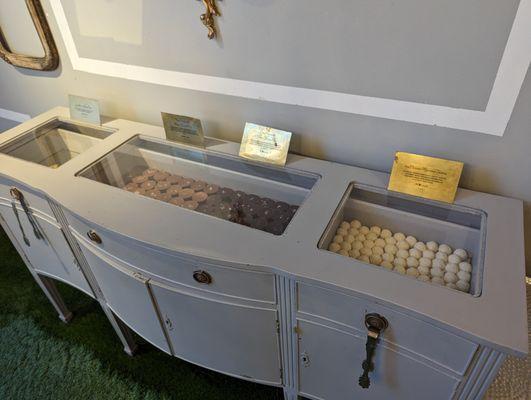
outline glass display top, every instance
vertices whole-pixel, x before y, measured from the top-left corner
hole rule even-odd
[[[183,148],[171,142],[140,136],[131,139],[77,175],[140,195],[214,217],[277,235],[282,234],[318,179],[316,175],[253,163],[234,156],[198,149]]]
[[[57,119],[53,119],[19,136],[0,148],[0,152],[16,158],[28,161],[52,168],[57,168],[88,149],[101,140],[109,136],[113,131],[99,129]]]

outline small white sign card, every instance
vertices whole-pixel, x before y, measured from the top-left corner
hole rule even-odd
[[[99,102],[100,101],[92,99],[74,95],[69,95],[70,119],[75,120],[92,124],[101,125],[101,120]]]
[[[241,157],[277,165],[285,165],[288,153],[292,133],[272,128],[251,123],[246,123],[239,153]]]

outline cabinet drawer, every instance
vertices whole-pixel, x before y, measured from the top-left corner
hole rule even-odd
[[[94,228],[101,240],[100,244],[92,243],[111,255],[153,277],[161,277],[167,280],[209,292],[218,293],[238,298],[254,300],[276,305],[274,274],[245,270],[219,264],[193,257],[154,248],[135,240],[104,229],[93,226],[67,212],[67,217],[71,229],[78,235],[89,241],[86,234]],[[210,280],[201,284],[200,279],[206,277]],[[204,272],[201,276],[193,276],[199,271]]]
[[[10,204],[13,199],[10,193],[11,188],[17,188],[23,195],[26,203],[30,209],[37,211],[55,221],[54,215],[47,200],[44,196],[36,191],[18,183],[7,179],[0,178],[0,201],[6,204]],[[20,207],[20,202],[16,200],[16,204]]]
[[[298,312],[316,316],[349,326],[365,333],[367,330],[364,323],[364,318],[367,313],[379,313],[389,321],[389,326],[383,335],[383,340],[422,356],[461,375],[464,374],[478,346],[472,342],[418,319],[375,303],[368,302],[362,299],[306,284],[298,284],[298,301],[297,308]]]

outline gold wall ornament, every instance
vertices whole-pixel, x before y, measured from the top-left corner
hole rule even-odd
[[[49,26],[44,12],[41,5],[40,0],[25,0],[29,12],[45,53],[44,57],[36,57],[12,52],[0,27],[0,58],[13,65],[24,68],[47,71],[55,70],[59,64],[59,55]]]
[[[216,37],[217,33],[214,16],[220,16],[220,14],[216,4],[216,0],[202,0],[206,10],[200,17],[203,24],[207,27],[208,31],[208,39],[212,39]]]

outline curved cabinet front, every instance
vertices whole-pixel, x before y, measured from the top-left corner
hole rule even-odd
[[[151,280],[150,285],[163,320],[175,355],[186,360],[217,371],[259,382],[277,385],[281,385],[280,357],[277,327],[277,310],[233,303],[220,296],[212,297],[198,291],[188,290],[184,287],[179,289]]]

